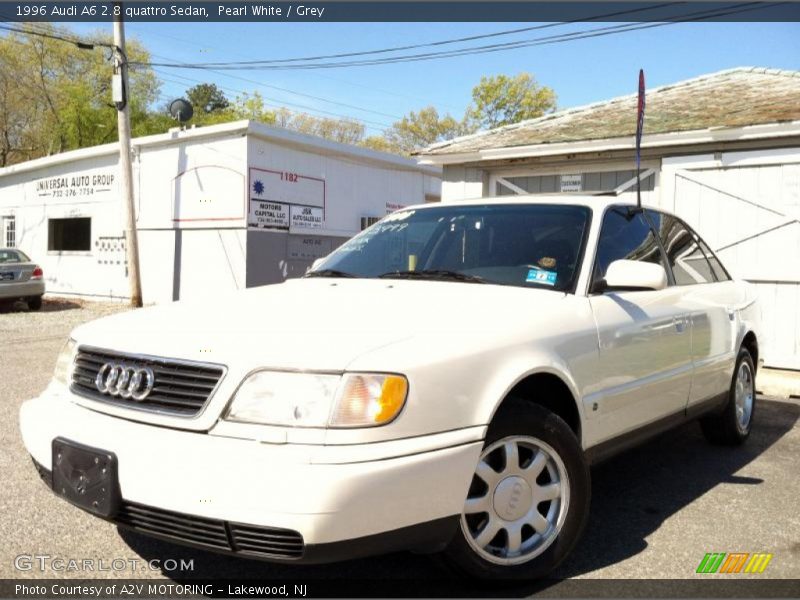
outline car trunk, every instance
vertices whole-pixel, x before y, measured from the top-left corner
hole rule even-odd
[[[26,282],[30,280],[36,265],[32,263],[0,263],[0,285],[12,283],[17,283]]]

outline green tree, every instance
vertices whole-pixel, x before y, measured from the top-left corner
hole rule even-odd
[[[403,154],[401,150],[388,141],[384,136],[378,135],[370,136],[364,139],[360,143],[360,145],[373,150],[390,153]]]
[[[467,111],[466,119],[469,130],[489,129],[506,125],[541,116],[554,110],[556,106],[556,94],[551,88],[539,85],[531,74],[523,72],[515,76],[498,75],[481,78],[480,83],[472,89],[472,102]]]
[[[215,83],[201,83],[188,89],[186,93],[187,98],[194,108],[196,114],[209,114],[227,109],[230,105],[230,103],[222,90]]]
[[[385,146],[374,139],[370,140],[369,146],[376,149],[383,145],[382,149],[404,154],[408,154],[422,147],[463,134],[466,130],[464,122],[457,120],[449,114],[441,115],[435,107],[429,106],[416,112],[411,112],[400,120],[396,122],[384,132]]]
[[[0,151],[0,166],[72,149],[115,141],[117,137],[116,111],[111,98],[112,67],[107,49],[97,45],[93,50],[80,49],[72,43],[27,34],[11,33],[0,40]],[[148,114],[148,108],[158,97],[159,83],[151,68],[142,67],[131,70],[129,99],[134,131],[139,118]],[[145,63],[149,61],[149,54],[134,38],[126,46],[129,60]],[[38,22],[35,29],[66,37],[77,37],[70,29]],[[106,33],[98,33],[87,37],[93,41],[111,43],[111,36]]]

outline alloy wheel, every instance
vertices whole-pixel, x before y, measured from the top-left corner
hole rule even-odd
[[[552,447],[537,438],[525,436],[511,436],[497,441],[483,450],[475,472],[461,518],[461,526],[466,539],[474,551],[487,561],[502,565],[512,565],[527,562],[543,553],[557,537],[565,520],[569,504],[569,479],[563,461]]]

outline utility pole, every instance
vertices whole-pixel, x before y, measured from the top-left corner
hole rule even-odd
[[[131,153],[131,135],[128,90],[128,64],[125,47],[125,39],[122,15],[122,2],[117,2],[113,25],[114,43],[114,68],[113,87],[118,119],[120,189],[123,202],[123,212],[125,221],[126,254],[131,306],[142,307],[142,298],[139,262],[138,239],[134,201]]]

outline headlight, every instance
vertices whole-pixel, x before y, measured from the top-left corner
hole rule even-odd
[[[236,394],[226,415],[226,419],[234,421],[296,427],[359,427],[383,425],[393,420],[399,413],[405,403],[408,387],[406,379],[400,375],[378,374],[352,374],[338,375],[264,371],[259,371],[246,378]]]
[[[63,347],[57,359],[53,376],[54,380],[65,386],[69,385],[71,380],[73,364],[77,347],[75,339],[69,338]]]

